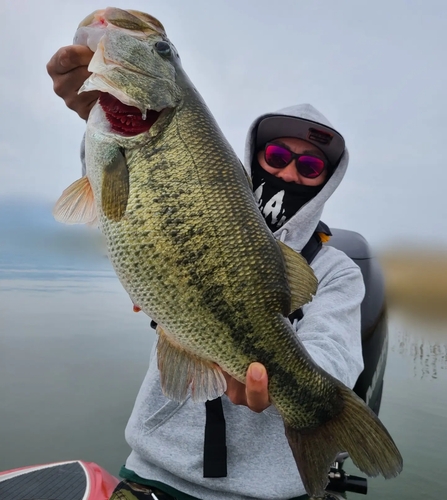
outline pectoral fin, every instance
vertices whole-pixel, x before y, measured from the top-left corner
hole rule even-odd
[[[105,216],[109,219],[116,221],[120,221],[126,211],[129,194],[129,173],[125,158],[121,151],[117,150],[115,156],[104,169],[103,174],[101,198],[102,208]]]
[[[318,285],[318,281],[312,269],[307,262],[301,255],[285,244],[281,242],[278,242],[286,264],[286,269],[288,280],[292,295],[291,312],[296,310],[312,300],[312,296],[315,295]]]
[[[214,399],[222,395],[226,389],[226,382],[221,370],[215,363],[205,360],[186,351],[168,336],[162,328],[158,325],[156,330],[159,336],[157,348],[158,360],[158,367],[160,371],[161,383],[162,389],[165,396],[175,401],[181,402],[185,400],[187,396],[188,389],[191,385],[191,396],[194,401],[201,402]]]
[[[94,224],[97,217],[97,212],[92,188],[88,178],[85,176],[72,183],[69,187],[65,189],[55,205],[53,212],[55,219],[60,222],[68,224]]]

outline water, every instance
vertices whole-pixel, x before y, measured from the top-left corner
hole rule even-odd
[[[23,269],[0,268],[0,471],[31,464],[80,458],[98,463],[115,475],[130,452],[124,439],[124,428],[146,369],[154,334],[145,315],[132,313],[132,303],[110,268],[106,264],[100,272],[83,272],[67,269]],[[404,458],[404,471],[398,478],[387,481],[380,479],[369,480],[369,499],[445,499],[444,474],[446,466],[447,433],[445,429],[447,414],[447,340],[443,325],[427,327],[390,314],[390,345],[381,413],[381,418],[398,445]],[[362,474],[348,464],[347,471],[357,475]],[[348,499],[362,498],[349,493]]]
[[[129,450],[123,436],[125,425],[133,405],[137,391],[147,368],[149,355],[154,336],[147,316],[132,312],[132,303],[111,271],[89,275],[82,273],[54,271],[44,273],[19,271],[19,278],[0,279],[0,471],[30,464],[81,458],[98,463],[115,474],[124,462]]]
[[[390,333],[388,357],[384,391],[380,414],[381,419],[395,440],[402,454],[404,461],[404,471],[399,477],[386,481],[381,478],[368,480],[369,488],[368,499],[425,500],[447,498],[445,481],[447,438],[446,426],[447,418],[447,340],[445,324],[425,324],[391,313],[389,327]],[[353,474],[361,475],[351,466],[346,468]],[[350,494],[349,498],[360,498]]]

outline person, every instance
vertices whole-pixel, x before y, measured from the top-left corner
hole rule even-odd
[[[132,450],[119,475],[123,478],[112,498],[120,498],[118,491],[130,490],[136,498],[225,500],[274,499],[305,498],[305,491],[285,436],[282,421],[277,410],[270,403],[268,393],[268,375],[262,363],[254,363],[248,368],[246,386],[226,374],[227,392],[220,400],[226,428],[226,470],[221,474],[204,474],[204,437],[208,416],[203,404],[194,403],[189,399],[180,404],[166,398],[161,390],[153,347],[150,364],[125,431],[125,437]],[[341,181],[348,167],[348,152],[343,138],[313,106],[307,104],[294,106],[258,117],[248,131],[245,154],[245,167],[253,182],[254,197],[273,235],[300,253],[314,236],[326,241],[330,231],[319,222],[325,203]],[[363,368],[360,327],[360,307],[364,294],[362,275],[357,265],[342,252],[325,244],[310,262],[319,282],[317,293],[311,302],[303,306],[301,317],[291,318],[296,334],[316,364],[352,389]],[[93,53],[84,46],[70,46],[59,49],[48,63],[47,70],[54,83],[54,90],[83,120],[87,118],[98,97],[98,92],[76,93],[89,74],[87,67]]]

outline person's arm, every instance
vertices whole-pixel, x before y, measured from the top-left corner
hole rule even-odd
[[[364,296],[364,284],[360,269],[353,264],[329,273],[320,281],[317,293],[311,303],[303,307],[303,317],[295,327],[300,340],[315,363],[350,388],[354,386],[363,368],[360,307]]]
[[[88,47],[80,45],[72,45],[60,48],[53,56],[47,64],[47,70],[49,75],[53,81],[53,87],[56,94],[63,99],[66,105],[77,113],[82,118],[86,120],[99,95],[99,92],[94,91],[77,94],[84,81],[91,75],[87,68],[94,53]]]

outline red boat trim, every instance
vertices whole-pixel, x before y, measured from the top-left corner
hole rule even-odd
[[[24,467],[0,472],[0,491],[8,497],[12,494],[14,499],[21,492],[33,498],[36,493],[40,500],[48,500],[54,497],[54,488],[58,486],[68,488],[65,492],[72,499],[75,492],[77,500],[108,500],[113,492],[119,480],[95,463],[75,460]],[[43,477],[39,476],[38,483],[29,482],[40,471],[46,471]],[[55,474],[58,479],[51,475],[50,469],[62,469]],[[74,466],[78,467],[78,472],[74,472],[72,468],[67,468],[63,466]],[[23,481],[19,477],[24,476]],[[83,471],[81,475],[79,468]]]

